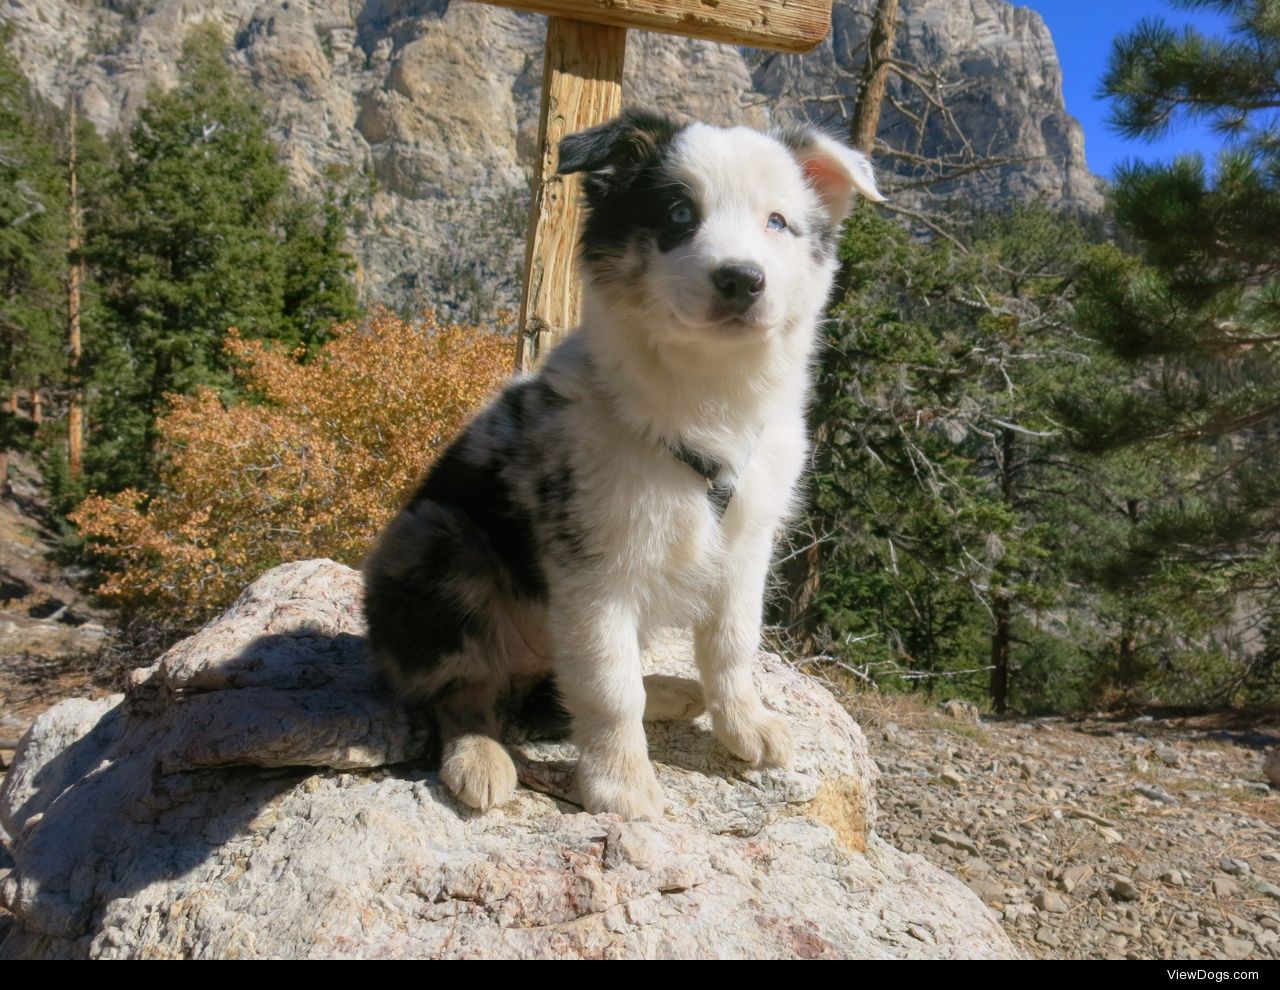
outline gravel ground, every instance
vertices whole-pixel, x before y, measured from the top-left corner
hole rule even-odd
[[[917,853],[961,878],[997,913],[1012,939],[1031,956],[1048,958],[1280,959],[1280,793],[1269,789],[1262,772],[1263,752],[1280,743],[1280,719],[1231,716],[1166,719],[982,721],[961,703],[948,716],[908,699],[861,696],[848,703],[865,730],[880,768],[878,832],[896,846]]]

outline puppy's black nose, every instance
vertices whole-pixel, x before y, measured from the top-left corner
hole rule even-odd
[[[711,276],[714,285],[722,301],[742,313],[753,304],[763,292],[765,287],[765,274],[759,267],[749,264],[729,264],[716,269]]]

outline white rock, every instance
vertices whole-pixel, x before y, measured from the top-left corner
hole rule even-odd
[[[1016,957],[1016,952],[980,900],[949,875],[884,843],[874,834],[874,770],[858,727],[825,691],[774,657],[761,657],[759,680],[768,702],[790,718],[798,741],[796,763],[787,770],[753,770],[727,756],[702,719],[651,727],[651,750],[668,799],[667,821],[641,824],[581,813],[572,803],[572,752],[566,745],[515,742],[523,786],[509,805],[481,816],[457,805],[421,759],[422,733],[377,691],[364,660],[357,574],[325,560],[277,567],[257,581],[227,613],[133,678],[126,697],[60,703],[37,720],[22,742],[0,797],[0,820],[13,836],[13,871],[0,882],[0,902],[16,916],[0,954],[4,958],[101,957]],[[649,655],[650,670],[690,673],[684,640],[672,637]]]

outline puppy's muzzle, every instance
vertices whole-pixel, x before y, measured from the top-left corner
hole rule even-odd
[[[726,316],[741,316],[763,295],[766,282],[764,270],[754,264],[736,262],[721,266],[713,271],[711,279],[716,291],[717,310]]]

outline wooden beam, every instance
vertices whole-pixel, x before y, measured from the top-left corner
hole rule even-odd
[[[518,331],[517,371],[532,370],[560,336],[576,326],[579,310],[579,286],[576,274],[576,251],[581,210],[580,175],[557,176],[559,140],[567,135],[611,119],[621,112],[626,29],[550,17],[548,23],[539,130],[539,155],[535,164],[522,301]]]
[[[580,21],[630,28],[636,28],[764,49],[796,53],[809,52],[825,38],[830,29],[832,0],[483,0],[488,3]]]

